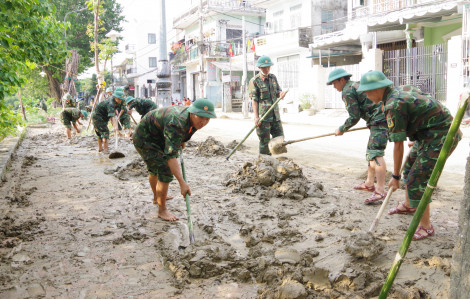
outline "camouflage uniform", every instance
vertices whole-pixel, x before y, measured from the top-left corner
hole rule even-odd
[[[384,113],[386,116],[388,127],[389,141],[394,142],[405,141],[407,137],[415,143],[410,152],[408,160],[403,171],[404,181],[406,184],[411,207],[417,207],[426,187],[439,155],[453,119],[448,109],[439,102],[432,98],[429,94],[422,92],[419,88],[410,85],[398,87],[389,87],[385,90],[384,97]],[[462,132],[459,130],[454,140],[451,151],[453,151],[462,137]]]
[[[172,173],[168,165],[168,159],[179,157],[179,151],[181,147],[181,143],[188,141],[197,130],[191,126],[189,108],[188,106],[170,106],[154,110],[144,116],[136,128],[133,138],[133,142],[136,149],[143,159],[147,166],[149,173],[154,176],[157,176],[159,181],[168,183],[172,181],[173,177]]]
[[[46,112],[47,112],[47,106],[45,101],[43,100],[41,100],[40,104],[42,109]]]
[[[150,111],[158,108],[157,104],[153,101],[149,99],[145,99],[135,98],[132,103],[128,106],[129,110],[135,108],[136,111],[142,116],[144,116]]]
[[[65,100],[65,108],[75,108],[75,102],[71,99],[69,100]]]
[[[260,118],[268,111],[276,100],[282,90],[278,84],[276,76],[270,73],[266,78],[261,72],[250,80],[248,89],[250,98],[258,103],[258,112]],[[259,154],[271,155],[268,146],[270,139],[270,135],[274,138],[279,136],[283,136],[283,129],[280,117],[278,105],[269,113],[256,130],[260,141],[259,146]]]
[[[339,127],[340,132],[345,132],[358,123],[361,118],[365,120],[368,128],[370,129],[370,134],[366,154],[366,160],[370,161],[378,157],[383,157],[385,153],[385,149],[387,144],[387,128],[385,116],[381,110],[379,104],[375,104],[370,100],[369,100],[364,92],[357,92],[360,82],[348,81],[343,88],[342,93],[342,98],[348,112],[349,116],[343,125]]]
[[[94,111],[92,115],[93,124],[95,128],[95,132],[98,137],[102,139],[109,139],[109,130],[107,125],[110,118],[114,117],[117,114],[124,108],[123,115],[128,113],[123,100],[119,105],[112,97],[112,99],[101,102],[96,106]],[[124,120],[121,115],[121,119],[125,128],[130,128],[130,122]]]
[[[62,111],[61,116],[61,120],[63,124],[65,127],[70,129],[72,128],[72,124],[75,124],[76,122],[80,117],[80,110],[79,110],[75,108],[66,108]]]
[[[78,102],[78,109],[81,110],[85,110],[86,108],[85,102],[82,100]]]

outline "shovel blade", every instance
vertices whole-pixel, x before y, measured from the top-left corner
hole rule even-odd
[[[271,153],[271,154],[275,155],[285,153],[287,153],[287,149],[285,145],[284,144],[284,136],[279,136],[270,140],[268,144],[269,150]]]
[[[119,152],[114,152],[109,155],[109,159],[114,159],[126,157],[125,156],[123,153]]]

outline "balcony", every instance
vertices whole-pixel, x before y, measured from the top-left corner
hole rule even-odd
[[[135,44],[128,44],[126,45],[125,46],[125,53],[128,54],[135,54],[136,52],[135,48],[136,48]]]
[[[126,74],[136,74],[137,72],[137,68],[127,68],[126,70]]]
[[[298,27],[300,28],[274,33],[267,34],[258,38],[255,38],[256,51],[260,53],[274,49],[284,50],[289,49],[297,49],[299,46],[307,48],[308,44],[312,42],[312,36],[311,29]]]

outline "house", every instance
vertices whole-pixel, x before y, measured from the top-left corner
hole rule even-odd
[[[221,107],[226,111],[240,111],[243,94],[241,90],[243,79],[249,80],[253,74],[253,50],[249,55],[246,78],[243,77],[243,62],[238,58],[231,58],[242,54],[243,39],[242,32],[244,27],[246,34],[245,39],[247,48],[251,48],[253,37],[262,33],[265,22],[263,9],[252,6],[252,1],[226,0],[208,0],[202,2],[202,8],[199,1],[194,1],[189,8],[173,19],[173,32],[169,35],[174,37],[170,42],[170,60],[172,75],[172,86],[173,98],[180,99],[187,97],[193,100],[201,97],[205,97],[214,102],[217,107]],[[242,25],[245,20],[245,27]]]

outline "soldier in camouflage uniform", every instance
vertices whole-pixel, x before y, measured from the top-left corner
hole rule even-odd
[[[117,91],[113,93],[113,94],[111,99],[101,102],[96,106],[94,111],[92,115],[93,124],[95,129],[95,132],[98,137],[98,142],[99,152],[108,153],[109,137],[108,121],[111,119],[114,130],[118,130],[117,120],[120,113],[123,114],[127,111],[125,104],[125,94],[121,91]],[[124,122],[123,126],[130,128],[130,123]]]
[[[64,104],[64,108],[75,108],[75,102],[73,100],[72,96],[68,93],[66,93],[63,97]]]
[[[190,106],[169,106],[154,110],[146,114],[136,128],[133,138],[134,145],[137,151],[141,156],[146,164],[149,172],[149,182],[154,195],[153,202],[159,206],[158,217],[168,221],[175,221],[179,219],[166,209],[166,203],[169,184],[175,176],[179,183],[181,192],[183,197],[187,194],[191,195],[190,188],[183,178],[180,167],[176,158],[179,156],[179,152],[196,131],[208,124],[210,118],[215,118],[214,105],[208,99],[199,99]]]
[[[62,111],[61,116],[61,120],[63,124],[66,128],[66,135],[68,139],[71,139],[71,130],[72,124],[78,134],[80,131],[78,128],[76,123],[81,124],[79,120],[80,118],[85,119],[88,117],[88,112],[84,111],[85,110],[80,111],[79,109],[75,108],[66,108]]]
[[[392,82],[381,71],[370,71],[362,76],[359,91],[364,91],[374,103],[380,103],[387,120],[389,140],[394,143],[394,161],[393,174],[388,186],[394,190],[399,187],[400,173],[404,149],[404,141],[408,138],[415,143],[411,149],[403,173],[403,179],[406,186],[406,201],[400,203],[397,207],[390,210],[388,214],[413,214],[418,206],[434,167],[452,122],[453,118],[448,109],[429,95],[416,87],[410,85],[398,87],[394,87]],[[430,204],[425,209],[418,227],[413,237],[414,241],[434,235],[434,229],[430,220]],[[453,151],[462,137],[460,130],[454,140],[451,151]]]
[[[341,127],[335,130],[335,135],[340,136],[356,124],[361,118],[365,120],[368,128],[370,129],[370,134],[366,154],[366,159],[368,162],[368,172],[367,179],[362,183],[353,188],[358,190],[370,191],[374,193],[364,201],[368,204],[384,199],[386,195],[385,186],[386,164],[384,158],[385,150],[387,143],[387,127],[385,117],[379,105],[374,103],[362,92],[358,92],[359,82],[350,81],[351,74],[340,68],[339,68],[332,71],[329,75],[327,85],[333,85],[336,90],[342,93],[342,98],[348,112],[349,116]],[[377,185],[374,186],[375,179],[377,179]]]
[[[79,110],[86,110],[86,106],[84,100],[81,98],[77,98],[76,101],[77,105],[76,105]]]
[[[134,108],[141,116],[142,117],[144,116],[150,111],[158,108],[157,104],[153,101],[151,99],[147,99],[133,98],[132,96],[128,96],[126,100],[127,106],[129,111],[129,115],[131,115],[132,111],[130,111]]]
[[[270,58],[266,56],[263,56],[258,59],[257,66],[261,71],[254,77],[250,80],[248,89],[252,104],[257,134],[260,140],[259,147],[259,154],[271,155],[268,146],[271,136],[273,138],[283,136],[283,130],[278,107],[277,105],[264,119],[260,124],[259,122],[260,116],[263,116],[271,107],[278,97],[282,99],[285,97],[286,92],[282,92],[281,88],[278,83],[276,76],[270,73],[270,68],[273,64]]]

